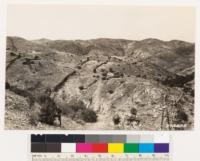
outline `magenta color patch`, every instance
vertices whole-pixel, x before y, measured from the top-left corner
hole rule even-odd
[[[93,144],[83,143],[77,143],[76,146],[76,152],[81,153],[92,153],[93,152],[92,148],[93,150],[92,145]]]

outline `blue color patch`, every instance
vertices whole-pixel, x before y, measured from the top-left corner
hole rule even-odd
[[[146,143],[141,143],[143,144],[139,144],[139,153],[154,153],[154,144]]]

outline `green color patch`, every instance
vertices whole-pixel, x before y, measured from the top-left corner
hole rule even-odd
[[[127,153],[138,153],[139,151],[139,144],[127,143],[125,144],[124,145],[124,152]]]

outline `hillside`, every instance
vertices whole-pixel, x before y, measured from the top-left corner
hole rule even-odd
[[[88,40],[50,40],[46,39],[32,40],[28,40],[18,37],[7,37],[6,68],[6,110],[5,125],[6,129],[90,129],[95,130],[102,129],[107,130],[118,129],[122,130],[126,129],[139,130],[188,130],[193,128],[194,116],[194,44],[177,40],[167,41],[163,41],[155,39],[148,39],[137,41],[118,39],[109,39],[105,38]],[[60,128],[55,121],[54,125],[50,125],[40,122],[36,125],[32,124],[30,120],[32,113],[38,109],[42,108],[38,101],[38,97],[44,94],[47,89],[51,89],[51,97],[54,101],[57,107],[62,108],[62,124]],[[85,119],[87,109],[91,109],[91,114],[98,116],[96,120],[92,122]],[[134,114],[129,111],[135,110]]]

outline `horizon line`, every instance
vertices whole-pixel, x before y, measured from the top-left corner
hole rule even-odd
[[[8,35],[6,35],[6,38],[10,37],[14,38],[12,37],[20,38],[30,41],[34,41],[44,39],[51,41],[60,41],[58,40],[63,41],[87,41],[101,39],[106,39],[119,40],[134,41],[143,41],[149,39],[150,39],[166,42],[175,41],[179,41],[191,43],[195,44],[196,41],[190,41],[179,39],[175,39],[165,40],[153,37],[149,37],[141,39],[135,39],[119,38],[103,37],[92,38],[86,39],[67,39],[59,38],[61,39],[57,38],[55,39],[43,37],[39,38],[32,39],[20,36],[12,35],[14,36]]]

